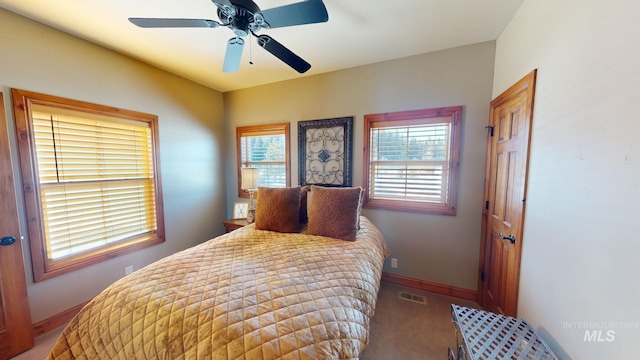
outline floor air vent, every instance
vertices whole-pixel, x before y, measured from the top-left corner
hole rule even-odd
[[[399,298],[405,300],[426,305],[426,299],[424,296],[412,294],[407,292],[402,292],[402,290],[399,294]]]

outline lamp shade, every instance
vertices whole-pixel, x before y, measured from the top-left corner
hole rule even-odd
[[[258,189],[259,175],[259,168],[241,168],[241,188],[245,190],[254,189]]]

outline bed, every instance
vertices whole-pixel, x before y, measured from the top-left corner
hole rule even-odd
[[[370,318],[374,315],[383,262],[389,251],[380,232],[368,219],[357,214],[357,230],[353,241],[315,234],[311,209],[308,226],[299,232],[281,232],[262,229],[260,211],[258,207],[255,223],[160,260],[117,281],[89,302],[70,322],[52,348],[49,359],[358,359],[368,342]],[[260,201],[268,202],[264,194]]]

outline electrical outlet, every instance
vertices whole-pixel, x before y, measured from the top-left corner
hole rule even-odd
[[[397,268],[398,264],[397,263],[397,258],[391,258],[391,268]]]
[[[131,274],[133,271],[133,265],[130,265],[125,267],[125,275]]]

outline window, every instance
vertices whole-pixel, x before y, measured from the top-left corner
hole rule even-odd
[[[236,127],[237,145],[238,173],[238,193],[240,197],[248,197],[248,193],[244,192],[241,188],[241,183],[240,168],[245,167],[255,167],[260,169],[259,185],[265,187],[284,187],[289,186],[290,182],[289,153],[289,123],[280,123],[276,124],[262,125],[242,127]]]
[[[164,241],[162,202],[157,154],[157,116],[60,98],[16,89],[12,89],[27,213],[29,221],[29,233],[35,282]]]
[[[365,115],[365,146],[363,179],[367,179],[365,198],[365,208],[382,208],[391,210],[420,212],[451,215],[456,215],[456,200],[462,107],[443,108],[370,115]]]

